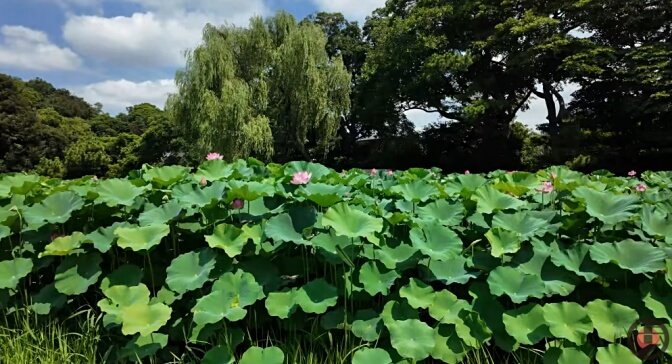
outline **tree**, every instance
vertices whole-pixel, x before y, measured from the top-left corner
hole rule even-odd
[[[186,68],[175,75],[179,93],[170,97],[168,109],[188,142],[201,154],[213,150],[224,153],[228,159],[253,155],[268,158],[275,152],[278,160],[297,158],[323,158],[332,146],[339,122],[349,108],[350,77],[340,58],[328,58],[325,49],[326,39],[318,27],[310,24],[297,24],[291,15],[282,12],[265,21],[257,17],[251,19],[249,28],[221,27],[205,26],[202,44],[188,54]]]

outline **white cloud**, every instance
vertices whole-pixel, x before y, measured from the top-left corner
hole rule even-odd
[[[142,103],[150,103],[159,107],[164,107],[168,94],[176,92],[176,87],[172,79],[165,79],[152,81],[134,82],[124,79],[119,80],[109,80],[80,87],[73,87],[74,93],[82,97],[87,101],[92,104],[99,102],[104,105],[104,111],[114,114],[125,111],[126,107]]]
[[[76,70],[82,63],[78,55],[68,48],[61,48],[50,42],[46,33],[22,26],[11,26],[5,25],[0,28],[0,33],[3,39],[0,43],[0,66],[19,69],[44,71],[53,70]]]
[[[356,20],[362,22],[376,9],[385,6],[385,0],[341,0],[337,1],[333,0],[312,0],[320,10],[330,12],[339,12],[344,14],[347,19]]]
[[[207,22],[218,25],[226,23],[240,25],[246,25],[250,17],[256,15],[266,15],[267,9],[263,0],[209,0],[194,2],[183,0],[124,0],[142,5],[146,12],[137,12],[129,16],[106,17],[100,16],[70,16],[65,24],[63,34],[66,41],[79,53],[107,64],[119,66],[159,67],[184,66],[184,51],[195,47],[200,41],[203,28]]]

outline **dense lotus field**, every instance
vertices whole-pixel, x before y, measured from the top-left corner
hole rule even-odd
[[[606,172],[587,175],[563,168],[552,168],[535,173],[498,171],[487,174],[441,174],[439,170],[377,171],[354,170],[340,173],[315,163],[264,164],[252,159],[228,163],[217,159],[205,162],[195,171],[181,166],[146,167],[122,179],[99,179],[92,177],[64,181],[23,174],[0,176],[0,309],[5,312],[27,308],[41,315],[62,316],[85,303],[102,312],[110,360],[140,359],[151,355],[166,358],[186,352],[199,353],[205,363],[281,364],[287,356],[277,345],[287,333],[308,332],[335,340],[350,336],[362,345],[349,356],[357,364],[412,362],[460,362],[470,351],[486,346],[507,352],[528,346],[544,351],[545,363],[641,363],[628,347],[627,330],[638,318],[653,317],[669,322],[672,312],[672,249],[672,172],[648,172],[621,178]]]

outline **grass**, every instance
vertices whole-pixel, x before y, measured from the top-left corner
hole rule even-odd
[[[17,310],[4,317],[4,324],[0,319],[0,363],[5,364],[70,364],[99,363],[98,344],[100,340],[98,318],[91,310],[82,310],[62,321],[57,321],[46,319],[26,310]]]

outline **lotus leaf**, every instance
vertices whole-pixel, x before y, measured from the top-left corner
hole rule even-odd
[[[31,259],[23,258],[16,258],[12,260],[0,261],[0,289],[6,288],[15,289],[21,279],[27,276],[33,268],[33,262]]]
[[[58,267],[55,276],[55,288],[61,293],[68,295],[76,295],[81,294],[87,291],[89,286],[96,283],[102,272],[100,268],[102,257],[97,253],[89,253],[91,254],[76,256],[68,256]]]
[[[517,269],[505,266],[500,266],[491,272],[487,280],[489,286],[492,293],[497,296],[508,295],[514,303],[521,303],[531,297],[541,298],[546,290],[544,283],[539,276],[524,273]]]
[[[598,263],[604,264],[612,262],[623,268],[631,271],[634,273],[646,273],[655,272],[664,269],[665,265],[664,261],[666,256],[665,252],[645,242],[637,242],[630,239],[625,240],[617,243],[596,243],[590,247],[590,255],[592,259]]]
[[[392,360],[389,354],[385,350],[378,348],[363,348],[356,351],[353,356],[352,364],[369,364],[373,363],[380,364],[393,364]]]
[[[410,238],[414,246],[431,259],[440,261],[452,259],[456,257],[462,252],[463,246],[462,242],[458,236],[453,231],[437,222],[430,222],[410,230]]]
[[[642,362],[638,357],[633,354],[631,350],[624,346],[616,343],[607,345],[609,346],[605,347],[601,347],[597,349],[596,359],[598,364],[611,364],[615,363],[622,364],[641,364]]]
[[[74,193],[69,191],[55,193],[47,197],[42,201],[27,208],[23,212],[23,217],[30,228],[37,229],[46,223],[57,224],[63,224],[71,217],[72,213],[82,208],[85,202]]]
[[[207,280],[210,273],[215,266],[215,256],[214,252],[208,249],[204,249],[198,252],[190,252],[182,254],[173,260],[167,270],[166,284],[176,293],[184,293],[188,291],[194,290],[202,287]]]
[[[129,248],[134,251],[148,250],[160,243],[162,239],[170,233],[170,226],[163,224],[152,225],[139,227],[120,227],[115,229],[114,234],[118,237],[117,244],[120,247],[125,249]]]
[[[244,225],[240,228],[224,223],[225,224],[220,224],[215,227],[212,235],[206,235],[205,239],[209,246],[214,249],[223,249],[224,251],[229,257],[233,258],[241,254],[246,243],[251,240],[256,244],[261,244],[262,236],[261,226],[257,225]]]
[[[257,347],[251,347],[243,354],[238,364],[257,364],[261,363],[268,364],[282,364],[284,361],[284,354],[280,348],[274,347],[263,348]]]
[[[336,234],[351,238],[366,237],[371,237],[373,234],[381,231],[383,226],[383,219],[373,217],[359,210],[353,208],[345,203],[340,203],[329,208],[327,212],[323,215],[321,223],[325,226],[333,228]]]
[[[549,327],[549,331],[556,337],[566,339],[578,345],[583,345],[586,341],[586,335],[594,330],[593,325],[586,309],[577,303],[571,302],[556,303],[546,304],[543,308],[543,316],[545,321]]]
[[[388,296],[390,287],[391,287],[396,279],[399,278],[399,274],[394,270],[389,270],[381,267],[382,264],[375,262],[367,262],[359,268],[359,281],[364,288],[364,290],[372,296],[381,293]]]
[[[619,338],[627,337],[629,328],[639,317],[638,312],[629,307],[606,300],[599,299],[589,302],[586,306],[587,313],[600,337],[610,342],[614,342]]]
[[[96,199],[96,203],[103,203],[112,207],[120,205],[125,206],[130,206],[134,204],[135,199],[141,195],[145,190],[144,188],[138,187],[126,179],[108,179],[99,183],[96,189],[98,196]]]
[[[472,200],[476,201],[477,205],[476,211],[480,213],[485,213],[489,214],[494,212],[506,210],[516,210],[523,206],[525,202],[503,193],[490,186],[484,186],[479,188],[478,188],[471,198]]]
[[[418,361],[427,358],[432,352],[435,344],[434,335],[434,330],[422,321],[414,319],[386,322],[385,324],[390,333],[391,346],[398,351],[401,356]]]
[[[638,208],[638,197],[631,195],[618,195],[612,192],[606,191],[597,191],[588,187],[582,186],[574,190],[574,195],[585,200],[586,206],[586,211],[592,216],[607,224],[614,224],[628,220],[633,215],[632,211]]]

